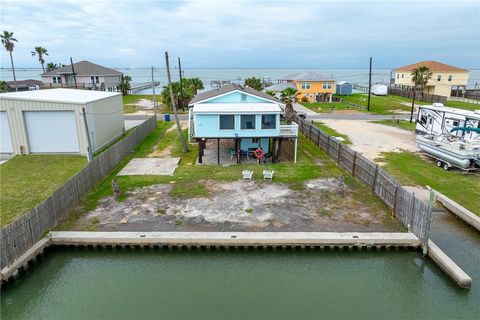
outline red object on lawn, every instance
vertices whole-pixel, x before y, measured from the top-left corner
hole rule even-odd
[[[263,150],[260,148],[259,148],[255,150],[254,154],[257,159],[261,159],[265,154]]]

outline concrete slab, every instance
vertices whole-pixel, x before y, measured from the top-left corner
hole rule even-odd
[[[15,155],[16,154],[12,154],[0,153],[0,164],[2,164],[6,162],[10,159],[14,157]]]
[[[467,274],[452,260],[432,241],[428,239],[428,255],[439,267],[441,269],[457,283],[460,287],[465,288],[470,288],[472,281],[471,277]]]
[[[180,159],[179,157],[168,157],[164,158],[134,158],[120,171],[119,176],[132,175],[173,175],[175,171],[178,166]]]
[[[237,245],[241,246],[250,245],[317,245],[370,246],[381,245],[418,247],[420,242],[416,236],[411,233],[396,233],[324,232],[100,232],[56,231],[50,233],[52,244],[60,245],[79,244],[90,244],[94,245],[109,244],[159,244],[182,245]]]

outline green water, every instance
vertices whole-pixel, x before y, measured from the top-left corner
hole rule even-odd
[[[432,226],[432,239],[474,279],[471,290],[460,289],[429,260],[424,258],[417,252],[404,250],[370,251],[215,251],[166,251],[149,249],[141,250],[82,250],[52,249],[46,258],[12,284],[3,288],[1,298],[1,319],[137,319],[160,318],[178,319],[193,318],[241,318],[300,319],[304,318],[405,319],[425,318],[434,319],[480,319],[480,234],[448,214],[435,214]]]

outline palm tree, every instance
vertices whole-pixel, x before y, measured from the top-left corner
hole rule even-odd
[[[11,32],[4,30],[3,34],[0,35],[1,41],[5,48],[9,53],[10,57],[14,81],[16,81],[16,78],[14,66],[12,54],[14,47],[14,43],[12,42],[18,42],[17,39],[13,38],[13,32]]]
[[[291,123],[294,118],[295,114],[295,112],[293,108],[293,103],[297,102],[297,97],[299,93],[296,92],[298,91],[294,88],[289,87],[281,91],[281,101],[285,103],[286,107],[285,108],[285,118],[288,124],[292,124]]]
[[[57,64],[56,64],[52,62],[51,62],[47,64],[47,72],[50,71],[54,70],[58,67]]]
[[[130,76],[126,75],[124,76],[122,76],[121,82],[118,86],[117,88],[122,92],[122,95],[127,95],[129,90],[131,89],[130,82],[132,79]]]
[[[8,85],[6,81],[1,80],[0,83],[0,93],[7,92],[9,91],[9,89]]]
[[[39,46],[34,48],[34,51],[31,51],[32,56],[38,55],[39,62],[41,63],[43,71],[43,73],[45,73],[45,69],[44,64],[45,63],[44,56],[48,56],[47,49]]]
[[[421,92],[423,99],[423,91],[429,80],[432,76],[432,72],[428,67],[424,65],[425,66],[420,66],[415,69],[411,72],[413,87],[412,85],[413,95],[412,105],[411,109],[410,122],[411,124],[413,120],[414,105],[417,91]]]
[[[204,88],[203,81],[198,78],[188,78],[188,84],[192,93],[193,97],[194,96],[198,93],[198,90],[203,90]]]
[[[273,97],[277,96],[276,95],[276,92],[271,90],[267,90],[264,92]]]

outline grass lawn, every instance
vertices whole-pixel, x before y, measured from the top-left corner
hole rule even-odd
[[[198,149],[197,144],[189,144],[190,152],[183,153],[177,130],[166,131],[173,123],[158,122],[158,128],[125,159],[101,182],[88,194],[79,210],[71,214],[58,226],[56,230],[71,230],[75,228],[77,222],[85,212],[95,209],[101,198],[112,195],[111,181],[122,168],[134,157],[144,157],[154,151],[170,150],[170,155],[181,157],[180,164],[173,176],[144,175],[140,176],[121,176],[117,177],[122,194],[119,198],[120,202],[128,196],[128,191],[134,188],[163,183],[174,183],[170,196],[178,198],[209,197],[209,190],[201,181],[210,180],[227,181],[237,181],[241,179],[241,172],[246,169],[255,170],[257,173],[266,168],[275,170],[274,183],[280,182],[285,183],[293,190],[302,190],[304,181],[311,179],[344,176],[347,184],[354,191],[354,197],[362,198],[364,203],[374,211],[385,210],[386,206],[377,197],[373,195],[367,187],[353,178],[336,164],[328,155],[302,135],[299,138],[297,158],[297,163],[272,163],[260,166],[256,164],[245,164],[226,166],[205,165],[201,166],[195,165]],[[94,231],[95,220],[91,224]],[[323,165],[318,165],[319,160]],[[185,129],[185,137],[187,133]]]
[[[472,111],[475,110],[480,110],[480,102],[479,104],[467,103],[468,102],[455,101],[447,100],[446,105],[447,107],[463,109]]]
[[[379,96],[371,95],[370,108],[370,112],[376,114],[395,114],[401,111],[410,111],[411,107],[412,100],[408,98],[404,97],[391,95],[383,96]],[[364,93],[356,93],[349,96],[338,96],[343,99],[343,100],[358,104],[366,107],[368,100],[368,94]],[[415,104],[429,104],[431,103],[420,101],[416,101]]]
[[[337,110],[355,110],[364,112],[364,110],[352,106],[346,103],[340,102],[325,103],[321,102],[300,102],[300,104],[318,113],[330,113],[332,112],[334,107]]]
[[[401,120],[395,119],[397,120],[383,120],[371,121],[374,123],[386,125],[414,132],[416,127],[416,123],[414,122],[411,123],[407,120]]]
[[[351,141],[347,135],[343,134],[340,133],[321,122],[314,122],[314,125],[329,135],[337,137],[341,137],[346,140],[341,143],[347,144],[351,144]]]
[[[444,194],[476,214],[480,216],[480,206],[479,202],[480,196],[480,175],[477,173],[464,173],[458,170],[445,171],[444,169],[437,167],[433,161],[425,160],[414,154],[405,152],[403,153],[385,153],[381,161],[387,164],[383,167],[404,185],[417,185],[423,187],[427,185]]]
[[[0,166],[0,192],[1,196],[0,217],[0,224],[2,227],[6,225],[16,217],[28,211],[47,198],[58,188],[87,164],[87,160],[85,156],[65,155],[26,155],[24,156],[16,156]]]

